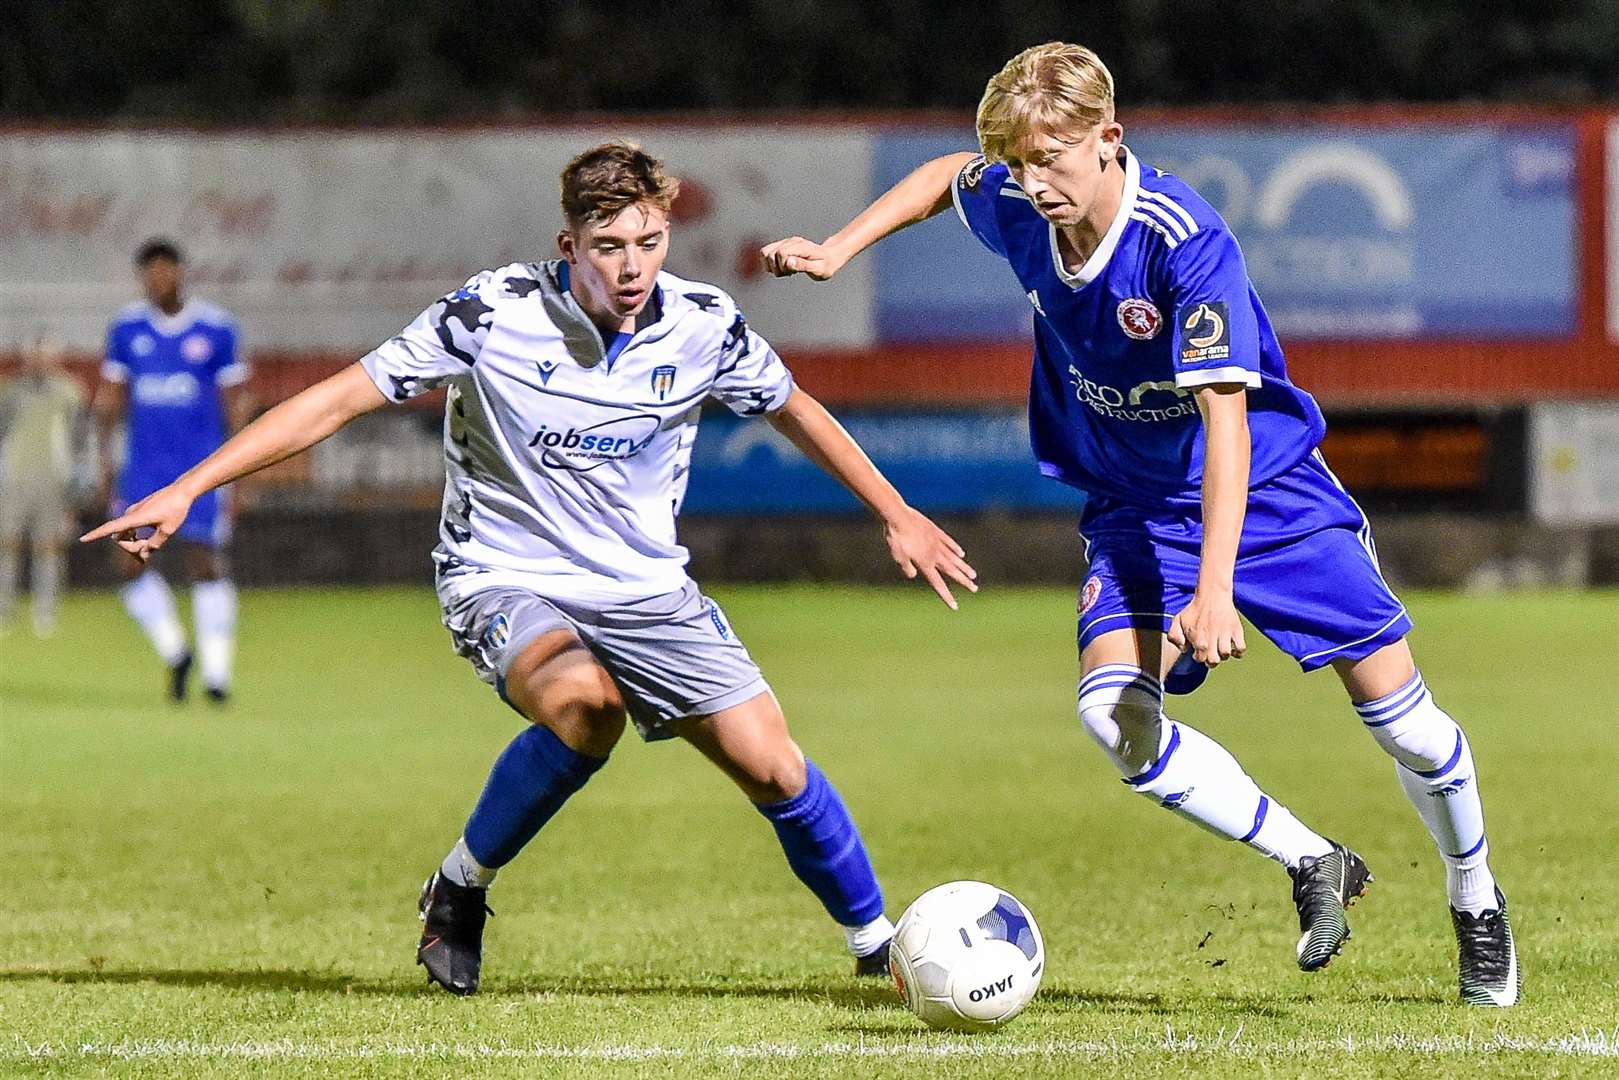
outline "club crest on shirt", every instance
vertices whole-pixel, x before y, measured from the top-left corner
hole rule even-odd
[[[155,347],[155,340],[150,336],[143,333],[134,337],[131,342],[131,351],[138,356],[146,356],[151,354]]]
[[[1162,316],[1156,306],[1146,299],[1138,298],[1127,298],[1118,305],[1116,313],[1118,323],[1127,336],[1136,340],[1148,340],[1156,336],[1162,326]]]
[[[206,336],[201,334],[193,334],[186,337],[181,344],[181,354],[186,361],[192,364],[203,364],[211,357],[213,350],[212,344]]]
[[[1087,613],[1095,604],[1099,598],[1102,587],[1099,577],[1093,575],[1088,578],[1082,587],[1079,610],[1081,615]]]
[[[677,370],[676,365],[659,365],[653,369],[650,378],[652,390],[660,401],[665,399],[673,387]]]

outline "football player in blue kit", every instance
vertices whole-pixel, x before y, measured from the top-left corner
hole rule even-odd
[[[184,258],[174,242],[158,238],[144,243],[135,256],[145,298],[122,309],[109,326],[104,361],[94,407],[100,433],[103,486],[111,492],[113,516],[167,485],[219,447],[231,430],[242,425],[250,406],[245,384],[250,371],[239,353],[239,335],[234,319],[220,308],[184,295]],[[238,602],[225,554],[231,527],[223,494],[212,492],[202,496],[178,536],[191,579],[197,658],[206,695],[217,704],[227,701],[231,682]],[[128,579],[121,591],[124,604],[169,669],[169,695],[176,701],[185,699],[194,656],[178,617],[172,592],[160,570],[120,558],[117,567]],[[125,425],[123,464],[114,482],[114,437],[120,421]]]
[[[1519,997],[1519,974],[1505,900],[1491,873],[1475,767],[1466,737],[1425,686],[1405,639],[1412,622],[1380,572],[1367,518],[1330,471],[1318,448],[1325,422],[1313,397],[1289,381],[1280,347],[1228,226],[1196,191],[1129,152],[1114,113],[1112,76],[1093,51],[1051,42],[1022,52],[989,82],[976,117],[982,154],[953,154],[924,163],[824,244],[793,236],[763,249],[769,270],[824,280],[881,237],[952,207],[979,242],[1006,261],[1033,308],[1034,357],[1029,410],[1031,439],[1041,472],[1087,493],[1080,526],[1089,564],[1079,599],[1079,719],[1135,791],[1218,835],[1242,842],[1287,867],[1299,916],[1298,964],[1306,971],[1324,968],[1349,937],[1346,909],[1373,877],[1358,854],[1312,830],[1255,784],[1231,754],[1207,735],[1163,713],[1163,694],[1192,692],[1212,668],[1246,650],[1239,612],[1308,671],[1331,665],[1369,734],[1394,759],[1399,782],[1440,850],[1458,946],[1461,997],[1471,1004],[1508,1007]]]

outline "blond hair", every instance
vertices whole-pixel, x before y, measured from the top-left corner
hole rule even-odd
[[[1008,62],[988,83],[976,114],[977,133],[984,156],[991,162],[1006,160],[1030,134],[1040,131],[1052,132],[1076,127],[1087,129],[1114,119],[1114,79],[1095,52],[1077,44],[1050,42],[1024,50]]]

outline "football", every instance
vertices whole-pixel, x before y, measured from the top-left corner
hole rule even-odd
[[[954,881],[932,888],[912,903],[899,920],[890,950],[890,971],[908,1008],[931,1027],[960,1031],[987,1031],[1006,1024],[1023,1010],[1039,988],[1044,965],[1043,940],[1032,915],[1023,904],[998,886],[976,881]]]

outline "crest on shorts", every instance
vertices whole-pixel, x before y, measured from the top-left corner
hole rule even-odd
[[[508,643],[510,636],[509,621],[504,613],[497,613],[483,635],[484,644],[489,648],[498,649],[502,648]]]
[[[1127,298],[1118,305],[1116,313],[1117,321],[1128,337],[1137,340],[1147,340],[1156,336],[1162,326],[1162,315],[1153,303],[1143,298]]]
[[[1087,613],[1095,604],[1099,598],[1102,587],[1099,577],[1093,575],[1086,580],[1081,591],[1079,611],[1081,615]]]
[[[659,365],[652,370],[651,377],[651,388],[659,400],[664,400],[673,388],[677,369],[675,365]]]

